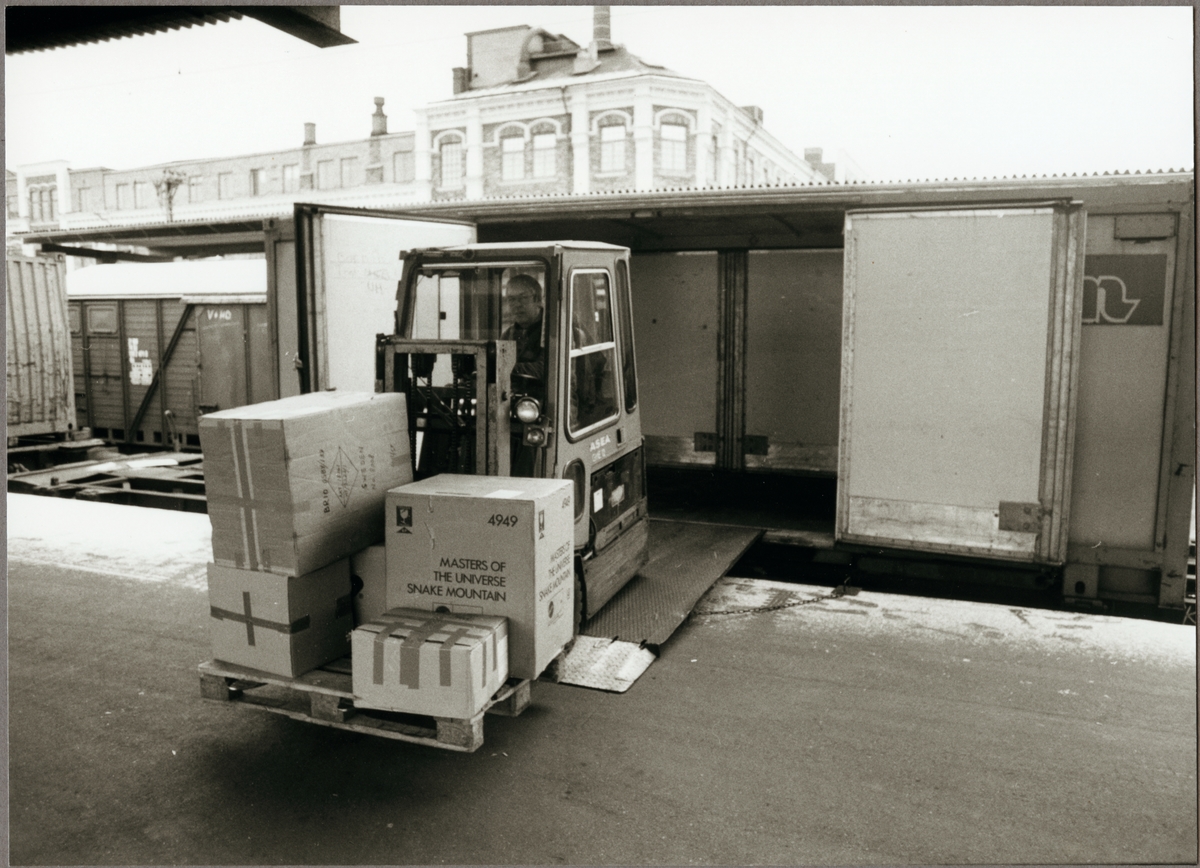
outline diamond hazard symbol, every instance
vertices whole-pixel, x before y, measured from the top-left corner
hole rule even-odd
[[[329,482],[342,506],[347,507],[353,488],[358,477],[358,470],[351,460],[339,446],[337,455],[330,469],[329,476]]]

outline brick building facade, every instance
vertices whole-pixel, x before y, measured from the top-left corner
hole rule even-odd
[[[382,98],[376,98],[370,137],[348,142],[317,144],[315,125],[306,123],[303,143],[292,149],[232,157],[182,161],[125,170],[98,168],[75,170],[63,161],[18,167],[8,178],[9,232],[219,219],[232,217],[284,215],[298,199],[388,209],[439,200],[804,182],[832,180],[833,166],[821,162],[819,148],[797,157],[764,129],[761,110],[734,105],[707,84],[641,60],[609,39],[608,7],[596,7],[594,39],[586,48],[563,36],[525,25],[467,34],[467,66],[453,69],[454,95],[418,110],[415,130],[389,134]]]

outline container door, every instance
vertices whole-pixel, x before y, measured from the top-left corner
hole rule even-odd
[[[72,359],[69,342],[64,257],[60,255],[32,257],[10,256],[7,262],[6,304],[6,339],[7,432],[9,437],[66,432],[75,425],[75,408],[72,381]]]
[[[1084,214],[1077,205],[976,210],[849,212],[846,231],[837,539],[849,543],[1053,564],[1065,561],[1080,321]]]
[[[283,344],[287,335],[294,332],[297,343],[292,367],[298,380],[290,383],[292,372],[281,366],[280,392],[285,395],[333,388],[371,392],[375,390],[375,335],[393,333],[398,285],[402,269],[401,252],[414,248],[452,246],[475,242],[475,224],[445,220],[412,218],[385,212],[298,204],[294,212],[296,256],[296,294],[293,304],[277,299],[279,351],[286,358],[292,349]],[[294,324],[283,322],[284,317],[294,318]]]
[[[267,306],[263,304],[248,304],[243,307],[246,323],[248,351],[247,355],[249,386],[248,402],[253,404],[277,399],[276,379],[273,374],[273,350],[271,344]]]
[[[746,330],[746,435],[744,439],[745,467],[751,469],[836,473],[839,424],[839,381],[841,365],[841,320],[843,304],[843,250],[765,250],[750,252],[748,258]]]
[[[127,421],[123,387],[122,355],[119,338],[120,313],[118,301],[97,301],[83,304],[83,348],[89,400],[89,418],[95,436],[116,440],[124,440]]]
[[[649,465],[714,466],[716,457],[719,307],[718,298],[718,254],[714,252],[696,253],[637,253],[631,260],[634,327],[647,458]]]

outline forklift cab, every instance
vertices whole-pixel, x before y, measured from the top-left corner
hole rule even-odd
[[[395,335],[377,337],[377,376],[380,390],[406,393],[415,479],[446,472],[570,479],[574,486],[576,572],[581,620],[593,615],[634,575],[648,557],[645,465],[634,355],[628,249],[608,244],[566,241],[522,244],[479,244],[407,252],[397,300]]]

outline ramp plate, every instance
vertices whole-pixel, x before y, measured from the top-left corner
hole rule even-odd
[[[562,683],[620,693],[627,691],[656,658],[653,652],[634,643],[580,635],[562,662],[558,682]]]
[[[704,593],[725,574],[762,533],[761,529],[714,524],[652,519],[649,526],[649,561],[629,583],[581,629],[582,636],[604,639],[617,639],[641,647],[662,645],[685,620]]]

